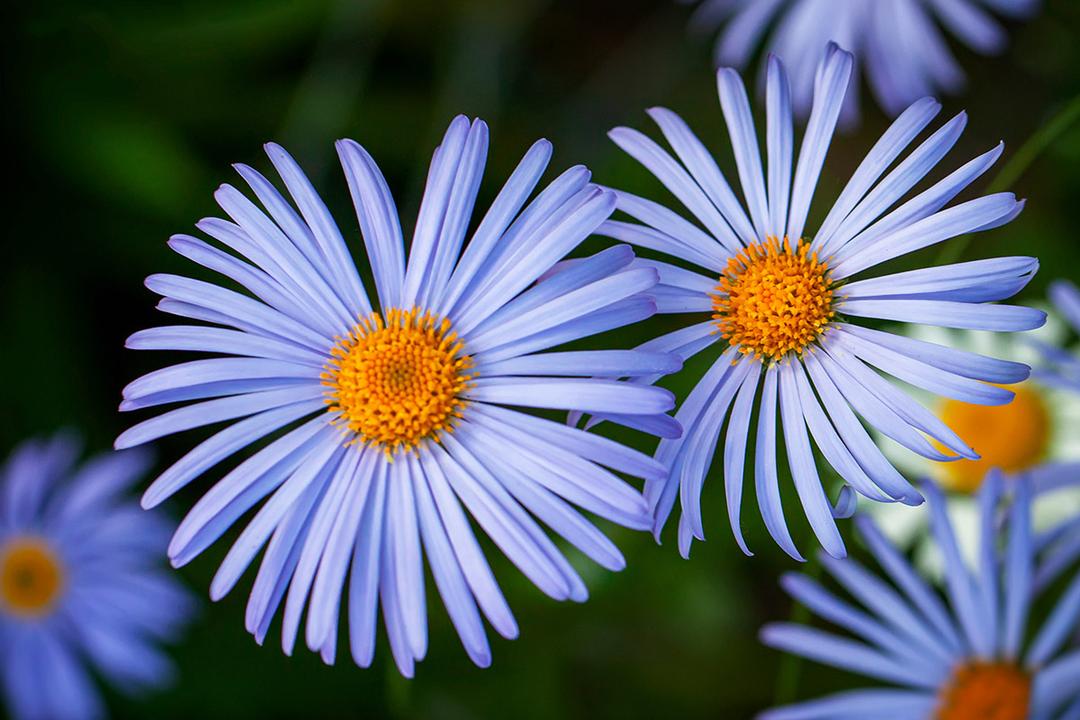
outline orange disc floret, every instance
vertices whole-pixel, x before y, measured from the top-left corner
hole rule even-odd
[[[0,547],[0,609],[24,617],[37,617],[48,613],[60,596],[64,583],[64,573],[59,558],[49,545],[35,537],[16,537]]]
[[[805,347],[819,336],[834,316],[833,295],[827,263],[820,262],[807,243],[800,240],[793,251],[788,240],[769,237],[763,242],[750,245],[729,260],[712,297],[713,318],[722,337],[745,354],[752,354],[764,360],[778,360],[790,352],[801,353]]]
[[[324,384],[328,387],[327,402],[341,424],[351,432],[353,441],[381,446],[389,455],[398,450],[413,450],[425,439],[438,440],[438,433],[451,431],[467,401],[461,397],[472,376],[467,373],[473,362],[463,351],[463,344],[452,330],[450,321],[415,308],[407,311],[392,308],[384,314],[373,313],[359,322],[332,350],[323,375]]]
[[[945,483],[950,489],[960,492],[976,492],[991,468],[996,467],[1007,473],[1017,473],[1028,469],[1040,462],[1045,455],[1050,441],[1051,415],[1044,399],[1037,388],[1029,382],[1008,388],[1016,394],[1010,403],[997,406],[975,405],[952,399],[944,400],[938,413],[941,419],[980,454],[979,460],[962,459],[944,464],[941,469]],[[935,442],[939,449],[945,447]]]
[[[935,720],[1026,720],[1029,716],[1031,676],[1013,663],[975,661],[958,666],[948,683],[941,691],[939,704],[934,716]]]

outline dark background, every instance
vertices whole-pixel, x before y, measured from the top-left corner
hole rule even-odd
[[[408,236],[431,150],[454,113],[480,115],[492,126],[492,147],[480,204],[490,199],[533,139],[547,136],[556,147],[550,175],[578,162],[590,165],[597,180],[664,198],[654,180],[615,148],[603,132],[624,123],[653,132],[643,109],[659,103],[680,112],[731,169],[711,65],[711,37],[687,33],[688,8],[659,0],[487,0],[432,2],[409,0],[202,0],[172,3],[100,0],[20,3],[3,42],[6,202],[0,286],[0,451],[6,453],[22,438],[67,426],[83,429],[91,448],[102,449],[133,420],[115,412],[121,386],[164,359],[122,350],[126,335],[163,321],[141,279],[154,271],[195,272],[165,247],[166,238],[217,212],[210,193],[222,182],[237,182],[228,164],[241,160],[269,173],[260,145],[271,138],[284,144],[304,166],[353,240],[355,223],[331,143],[350,136],[371,150],[395,192]],[[673,525],[660,548],[646,535],[608,528],[629,559],[628,570],[614,575],[578,560],[593,596],[583,607],[552,603],[494,555],[497,572],[521,624],[521,638],[509,643],[492,634],[494,667],[484,672],[469,663],[429,583],[430,649],[413,682],[398,678],[384,638],[373,669],[357,669],[345,653],[330,669],[304,649],[291,659],[281,654],[275,629],[261,650],[242,628],[249,577],[220,605],[206,604],[187,639],[174,650],[182,674],[175,688],[143,698],[109,697],[116,716],[161,718],[390,717],[650,718],[660,716],[743,718],[777,701],[810,696],[857,681],[843,674],[793,662],[757,644],[757,627],[792,613],[775,577],[794,566],[777,552],[747,505],[747,534],[757,558],[744,558],[729,537],[719,482],[706,486],[704,505],[712,542],[697,545],[690,563],[676,556]],[[1007,148],[999,170],[1080,91],[1080,2],[1048,0],[1040,17],[1010,27],[1013,43],[1002,57],[983,58],[956,47],[970,84],[961,98],[947,98],[939,123],[964,107],[970,112],[969,129],[941,168],[951,170],[1004,138]],[[963,247],[964,257],[1035,253],[1044,268],[1022,299],[1036,302],[1053,277],[1080,278],[1080,126],[1029,147],[1039,154],[1009,188],[1031,200],[1022,218]],[[861,128],[834,141],[821,192],[832,197],[887,122],[865,101]],[[228,544],[220,543],[180,572],[201,598]],[[158,444],[163,467],[196,441],[190,435]],[[624,346],[661,331],[664,319],[619,337]],[[164,506],[177,516],[191,504],[191,492]],[[996,169],[975,188],[984,191]]]

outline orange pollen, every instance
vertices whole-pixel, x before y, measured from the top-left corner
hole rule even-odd
[[[64,583],[63,568],[55,552],[44,540],[34,537],[18,537],[0,545],[0,610],[25,618],[33,618],[43,616],[51,610],[60,596]]]
[[[1041,394],[1029,381],[1020,385],[1009,387],[1016,394],[1010,403],[998,406],[983,406],[950,399],[943,402],[938,413],[941,419],[980,454],[979,460],[962,459],[942,464],[943,482],[952,490],[960,492],[975,492],[991,467],[996,467],[1008,473],[1016,473],[1030,468],[1042,460],[1049,444],[1051,427],[1051,415]]]
[[[949,683],[942,689],[934,720],[1026,720],[1029,716],[1031,676],[1013,663],[972,661],[959,666],[954,671]]]
[[[438,440],[439,433],[451,431],[467,402],[462,396],[472,378],[467,371],[472,365],[472,358],[463,352],[463,344],[451,329],[450,321],[415,308],[408,311],[392,309],[383,314],[373,313],[363,319],[332,349],[323,374],[329,408],[352,435],[350,442],[380,445],[389,456],[399,450],[413,451],[426,439]]]
[[[834,316],[832,288],[827,263],[820,262],[805,241],[799,240],[793,252],[789,240],[770,237],[763,242],[750,245],[729,260],[712,297],[713,319],[722,337],[744,354],[752,354],[763,360],[778,360],[791,352],[800,353],[819,336]]]

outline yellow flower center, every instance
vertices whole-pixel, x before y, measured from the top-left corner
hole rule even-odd
[[[994,466],[1009,474],[1030,468],[1040,461],[1047,450],[1051,421],[1045,402],[1037,389],[1030,382],[1008,388],[1015,392],[1015,397],[1010,403],[998,406],[983,406],[949,399],[940,407],[940,418],[981,456],[979,460],[960,460],[943,464],[944,482],[951,489],[962,492],[973,492],[978,489],[987,472]]]
[[[799,353],[820,335],[835,314],[832,308],[833,293],[827,264],[819,261],[806,242],[799,240],[793,252],[788,240],[771,237],[762,242],[751,245],[729,260],[712,297],[713,319],[722,337],[745,354],[752,354],[763,360],[778,360],[790,352]]]
[[[467,401],[461,397],[471,378],[467,371],[472,365],[471,357],[462,352],[463,345],[451,329],[450,322],[415,308],[408,311],[390,309],[385,316],[375,312],[363,319],[332,350],[323,375],[324,384],[328,387],[327,402],[331,410],[353,435],[352,441],[380,445],[389,456],[398,450],[414,450],[425,439],[438,440],[438,433],[451,431]]]
[[[1026,720],[1029,715],[1029,703],[1031,687],[1031,678],[1027,673],[1013,664],[997,662],[975,662],[960,665],[954,672],[949,682],[942,690],[939,704],[933,720]]]
[[[22,537],[13,539],[0,546],[0,609],[21,617],[39,617],[49,612],[59,597],[63,586],[64,574],[58,557],[49,545],[41,539],[33,537]]]

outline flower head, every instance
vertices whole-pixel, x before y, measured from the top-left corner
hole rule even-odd
[[[1006,31],[995,21],[993,12],[1014,19],[1032,14],[1040,2],[1036,0],[701,0],[692,23],[707,31],[723,25],[715,53],[719,65],[745,68],[764,38],[764,48],[780,57],[792,71],[793,101],[797,115],[805,117],[812,107],[816,61],[830,40],[853,52],[879,105],[893,117],[922,96],[958,91],[964,83],[964,73],[950,51],[942,29],[979,54],[996,54],[1003,50],[1007,42]],[[857,111],[857,88],[852,88],[844,112],[852,119]]]
[[[284,603],[282,647],[292,653],[306,608],[305,643],[328,663],[335,661],[338,617],[348,617],[351,655],[362,667],[372,663],[379,606],[400,672],[410,676],[428,648],[423,557],[471,660],[486,667],[492,658],[480,613],[506,638],[516,637],[517,625],[472,530],[474,521],[530,580],[552,598],[584,601],[588,591],[577,572],[541,527],[541,522],[607,569],[618,570],[625,564],[619,550],[574,507],[635,529],[649,527],[648,506],[624,476],[653,479],[666,473],[653,459],[602,437],[518,409],[580,410],[663,435],[678,435],[667,390],[610,379],[672,372],[682,365],[675,355],[644,351],[590,350],[547,352],[551,348],[646,318],[656,310],[647,292],[658,280],[656,268],[639,266],[626,245],[560,263],[611,214],[615,195],[592,184],[583,166],[568,170],[527,203],[550,159],[551,145],[541,140],[529,150],[466,242],[487,152],[487,126],[458,116],[435,151],[408,256],[391,192],[370,155],[352,140],[336,145],[353,200],[378,300],[372,303],[340,229],[298,165],[276,144],[266,148],[292,199],[290,204],[263,175],[244,165],[237,168],[264,208],[226,184],[215,196],[231,220],[205,219],[198,227],[234,253],[185,235],[172,238],[172,249],[248,289],[249,295],[206,282],[161,274],[147,279],[165,312],[213,324],[158,327],[137,333],[127,343],[132,348],[184,350],[224,355],[167,367],[135,381],[124,390],[124,411],[182,402],[186,404],[128,429],[116,442],[122,448],[206,424],[229,423],[165,471],[146,492],[144,505],[155,505],[243,448],[267,436],[275,437],[219,480],[184,518],[168,550],[175,565],[187,564],[250,510],[260,506],[219,569],[210,590],[216,600],[234,586],[261,548],[266,547],[248,606],[246,625],[261,644],[279,607]]]
[[[886,576],[880,577],[854,560],[822,557],[826,572],[857,600],[861,608],[846,601],[807,576],[791,573],[781,580],[786,591],[820,617],[856,637],[852,638],[798,624],[781,623],[765,626],[760,636],[769,646],[886,683],[894,687],[856,690],[768,711],[759,716],[762,720],[827,720],[873,716],[887,706],[895,719],[974,720],[978,718],[1016,720],[1072,718],[1080,708],[1080,649],[1064,649],[1080,622],[1080,574],[1073,578],[1042,627],[1028,633],[1029,608],[1036,599],[1037,541],[1031,530],[1031,485],[1026,479],[1018,482],[1014,500],[1009,504],[1003,546],[997,520],[1003,486],[1001,474],[994,472],[979,491],[981,544],[975,565],[964,563],[939,490],[928,482],[933,536],[946,560],[945,602],[864,514],[857,518],[860,534]]]
[[[141,512],[124,494],[147,470],[148,456],[138,451],[103,454],[76,468],[80,445],[74,438],[61,434],[50,440],[25,442],[0,469],[0,686],[12,718],[95,718],[106,714],[90,676],[98,675],[127,694],[167,683],[174,669],[156,645],[176,637],[191,614],[190,598],[177,581],[155,565],[170,530],[158,515]]]
[[[654,290],[660,313],[699,314],[697,322],[644,345],[641,349],[675,352],[685,359],[712,346],[717,357],[675,416],[686,430],[681,438],[662,439],[655,457],[671,470],[670,477],[648,481],[645,492],[654,510],[654,532],[659,535],[678,496],[681,503],[679,547],[687,555],[693,538],[705,537],[699,498],[708,469],[721,446],[730,524],[741,547],[749,553],[739,528],[745,456],[756,406],[756,447],[752,461],[757,499],[768,532],[788,554],[801,559],[784,519],[777,469],[777,419],[780,423],[795,488],[813,531],[829,553],[841,557],[846,550],[832,518],[854,509],[854,491],[874,501],[919,504],[923,499],[874,444],[862,421],[915,453],[939,462],[978,458],[978,454],[937,416],[879,374],[878,370],[937,395],[979,405],[1004,405],[1014,397],[1004,386],[1027,379],[1029,367],[865,327],[863,320],[887,320],[992,331],[1024,331],[1043,325],[1043,311],[995,303],[1023,289],[1039,266],[1033,257],[1006,257],[867,277],[868,272],[888,261],[969,232],[987,230],[1011,221],[1024,206],[1009,192],[948,204],[990,167],[1002,152],[1000,146],[969,162],[913,197],[902,198],[938,165],[958,138],[966,119],[961,113],[900,159],[941,108],[931,98],[918,101],[902,114],[869,152],[818,226],[808,226],[809,211],[853,68],[853,56],[831,45],[819,66],[814,108],[796,160],[788,78],[782,62],[770,59],[767,86],[766,164],[764,169],[745,88],[733,69],[718,72],[719,92],[746,204],[744,209],[707,149],[677,115],[660,107],[649,111],[674,151],[674,156],[639,131],[616,127],[611,139],[653,173],[692,214],[700,226],[655,202],[619,190],[617,208],[640,223],[609,220],[599,232],[672,257],[701,271],[654,260],[661,282]],[[818,475],[811,440],[847,485],[833,508]]]
[[[1009,387],[1016,395],[1011,403],[992,407],[941,397],[916,389],[912,392],[981,456],[942,464],[907,452],[882,435],[877,439],[885,453],[909,476],[930,478],[943,489],[962,556],[973,561],[978,549],[978,524],[977,491],[993,468],[1002,471],[1008,489],[1020,475],[1031,479],[1034,494],[1033,521],[1036,531],[1047,531],[1080,516],[1080,445],[1074,428],[1080,420],[1080,392],[1045,378],[1053,367],[1040,359],[1041,352],[1066,361],[1071,355],[1061,347],[1065,328],[1058,313],[1051,313],[1046,326],[1030,333],[1002,334],[924,326],[895,327],[895,331],[915,340],[948,346],[959,350],[1033,365],[1032,378]],[[866,510],[872,513],[887,536],[900,547],[914,546],[915,561],[925,572],[939,576],[944,566],[939,552],[924,531],[929,516],[925,508],[913,509],[867,502]]]

